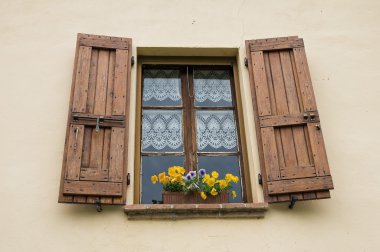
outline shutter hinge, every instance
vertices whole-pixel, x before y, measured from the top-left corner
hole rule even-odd
[[[135,62],[134,56],[132,56],[131,59],[131,65],[133,66]]]
[[[245,56],[244,60],[244,64],[247,68],[248,66],[248,60]]]
[[[130,186],[130,173],[127,173],[126,180],[127,187],[129,184]]]
[[[258,183],[261,185],[263,185],[262,176],[261,174],[258,174]]]

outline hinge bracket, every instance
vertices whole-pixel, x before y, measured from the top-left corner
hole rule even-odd
[[[130,173],[128,173],[126,179],[127,186],[130,185]]]
[[[244,60],[244,64],[247,68],[248,66],[248,60],[245,56]]]
[[[263,185],[262,176],[261,174],[258,174],[258,183],[261,185]]]
[[[131,65],[133,66],[135,62],[134,56],[132,56],[131,59]]]

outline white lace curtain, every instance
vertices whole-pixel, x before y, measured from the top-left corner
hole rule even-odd
[[[203,150],[207,147],[211,147],[215,149],[224,148],[229,150],[233,149],[237,147],[236,135],[236,131],[234,119],[233,111],[197,111],[196,115],[197,123],[197,144],[199,150]]]
[[[179,70],[161,70],[150,69],[144,71],[144,84],[143,97],[143,101],[149,101],[152,99],[159,101],[163,101],[168,99],[172,101],[179,101],[181,98],[181,82]]]
[[[182,146],[182,111],[150,110],[144,110],[142,116],[142,149],[145,150],[151,147],[157,150],[162,150],[166,148],[176,150]]]
[[[229,73],[223,70],[194,70],[194,78],[195,100],[198,102],[205,102],[207,99],[215,103],[222,101],[232,102],[231,88],[230,84]]]

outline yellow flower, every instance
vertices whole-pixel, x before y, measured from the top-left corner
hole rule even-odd
[[[206,180],[206,184],[210,186],[210,187],[214,186],[216,182],[215,179],[216,178],[208,178],[210,179]]]
[[[162,183],[165,184],[169,183],[170,181],[170,177],[169,176],[165,176]]]
[[[233,190],[231,193],[232,193],[232,198],[236,198],[236,191]]]
[[[233,179],[233,175],[229,173],[228,172],[225,176],[225,180],[228,182],[232,181]]]
[[[218,195],[218,193],[215,188],[213,188],[210,193],[210,194],[214,196]]]
[[[160,184],[161,183],[163,183],[166,175],[165,172],[160,173],[158,176]]]
[[[168,171],[169,176],[173,177],[177,175],[177,170],[175,166],[171,167],[170,168],[169,166]]]
[[[223,189],[227,187],[228,185],[228,184],[226,180],[218,180],[220,188]]]
[[[212,173],[212,177],[216,179],[220,176],[219,175],[218,172],[214,171]]]
[[[204,178],[202,180],[203,184],[204,183],[210,179],[210,175],[208,174],[206,174]]]
[[[237,183],[239,180],[240,179],[236,176],[235,175],[232,179],[234,183]]]
[[[154,174],[151,178],[151,182],[154,184],[156,184],[157,180],[158,182],[158,177],[155,175]]]
[[[202,199],[205,200],[207,197],[206,193],[202,192],[200,194]]]
[[[183,175],[186,171],[184,168],[180,166],[176,166],[178,173],[182,174]]]

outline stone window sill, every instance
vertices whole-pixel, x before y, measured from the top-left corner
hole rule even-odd
[[[229,203],[227,204],[143,204],[125,205],[124,210],[128,217],[128,219],[180,219],[203,218],[263,218],[268,208],[268,203]]]

